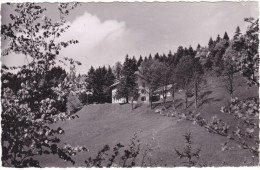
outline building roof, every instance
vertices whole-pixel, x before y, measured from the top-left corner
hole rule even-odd
[[[167,87],[163,86],[165,87],[159,87],[156,91],[155,89],[154,93],[162,92],[160,91],[166,90],[166,91],[170,90],[173,86],[173,84],[168,84],[170,85],[165,86]]]
[[[116,80],[116,82],[110,86],[109,85],[110,88],[115,86],[119,84],[121,82],[118,80]]]

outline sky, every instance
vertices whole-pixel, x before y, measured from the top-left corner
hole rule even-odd
[[[151,53],[153,55],[158,52],[160,54],[167,54],[170,50],[174,53],[179,46],[188,47],[191,45],[195,49],[198,44],[206,46],[210,37],[216,39],[218,33],[222,38],[226,30],[230,38],[233,37],[236,27],[240,26],[242,33],[244,33],[248,25],[244,20],[245,17],[258,17],[258,6],[257,2],[199,2],[195,3],[181,2],[173,2],[161,3],[157,2],[149,3],[125,3],[114,2],[112,3],[83,3],[72,12],[68,18],[68,21],[71,26],[69,30],[61,36],[63,40],[75,39],[79,41],[79,44],[73,45],[61,51],[61,55],[65,57],[70,57],[82,62],[82,66],[77,68],[77,72],[81,74],[86,74],[91,66],[95,67],[113,65],[118,61],[123,62],[127,53],[130,57],[134,56],[138,59],[141,54],[144,57]],[[11,66],[17,66],[25,63],[25,57],[20,54],[11,54],[1,58],[2,63]],[[42,6],[47,8],[46,16],[49,16],[55,19],[59,16],[57,10],[57,3],[42,3]],[[10,23],[9,15],[14,12],[8,7],[2,4],[1,8],[2,24]],[[2,40],[2,49],[9,43]]]

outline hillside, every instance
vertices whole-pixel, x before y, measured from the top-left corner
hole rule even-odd
[[[184,139],[183,135],[187,130],[191,131],[195,146],[202,146],[201,160],[215,166],[221,165],[224,159],[229,166],[236,166],[241,165],[245,158],[250,155],[247,151],[237,149],[223,152],[221,150],[221,143],[225,143],[226,139],[215,135],[210,134],[202,128],[187,121],[183,121],[178,123],[176,118],[164,116],[155,113],[155,109],[151,110],[149,105],[145,104],[131,111],[131,104],[126,104],[122,105],[118,104],[91,104],[93,105],[84,106],[80,111],[76,113],[79,117],[79,119],[62,122],[57,125],[63,127],[66,133],[62,138],[63,143],[68,143],[72,145],[84,145],[90,149],[90,152],[78,154],[74,157],[76,161],[76,166],[84,166],[84,161],[90,156],[96,155],[99,150],[106,144],[113,146],[120,142],[126,144],[136,131],[143,130],[139,135],[141,142],[145,143],[151,139],[154,133],[156,142],[158,142],[160,149],[153,154],[153,158],[157,160],[162,160],[160,167],[167,163],[167,166],[180,166],[181,161],[175,153],[174,148],[182,149],[184,145]],[[225,90],[221,80],[219,79],[208,79],[208,83],[200,94],[205,97],[201,99],[201,105],[195,112],[200,112],[207,118],[216,115],[226,118],[220,111],[220,107],[225,105],[229,102],[229,97]],[[242,78],[239,76],[236,82],[237,88],[234,95],[240,98],[254,97],[258,97],[258,90],[256,87],[248,88]],[[60,167],[73,166],[69,163],[65,163],[56,157],[49,156],[40,159],[41,164],[45,166],[58,166]],[[182,94],[179,92],[176,106],[182,102]],[[178,111],[187,111],[183,107],[179,107]],[[192,103],[187,110],[194,110]],[[170,106],[168,112],[172,111]],[[159,108],[160,106],[155,107]]]

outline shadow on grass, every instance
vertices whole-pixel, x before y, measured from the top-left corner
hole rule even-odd
[[[134,106],[134,109],[136,109],[142,106],[142,103],[137,102]]]
[[[156,109],[154,108],[161,106],[163,104],[159,103],[152,103],[152,109]]]
[[[214,91],[207,91],[203,93],[199,96],[200,99],[204,99],[205,98],[213,92]]]
[[[203,100],[202,100],[200,104],[199,103],[199,107],[200,107],[205,104],[210,104],[216,102],[222,101],[222,99],[221,99],[208,98]]]
[[[183,108],[184,104],[184,100],[182,99],[176,99],[175,102],[175,109],[179,109]]]
[[[192,101],[188,104],[187,108],[188,108],[194,104],[194,101]]]
[[[162,102],[157,102],[152,104],[152,109],[156,109],[155,108],[160,106],[164,106],[165,109],[168,109],[173,106],[171,105],[173,104],[172,101],[165,101],[164,103]]]

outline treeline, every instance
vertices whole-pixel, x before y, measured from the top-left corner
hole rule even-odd
[[[105,66],[95,69],[91,66],[90,70],[88,72],[88,78],[86,79],[87,83],[87,91],[91,93],[89,96],[87,96],[85,95],[82,99],[84,104],[85,103],[111,103],[111,95],[110,86],[114,83],[115,79],[115,76],[113,72],[112,73],[112,69],[109,65],[107,69]]]
[[[138,95],[138,88],[136,82],[136,76],[135,72],[138,71],[149,85],[147,87],[151,103],[153,94],[159,87],[165,87],[170,84],[175,85],[170,89],[174,102],[174,94],[177,89],[181,89],[184,90],[186,105],[189,98],[194,96],[195,102],[195,107],[198,107],[197,98],[202,85],[206,82],[205,73],[210,73],[222,77],[227,91],[231,97],[236,89],[234,82],[236,73],[240,73],[247,81],[251,85],[259,85],[258,80],[258,63],[259,59],[258,52],[258,38],[256,34],[258,30],[258,19],[246,18],[245,22],[249,23],[246,33],[242,34],[239,27],[236,28],[234,36],[230,38],[226,31],[222,36],[218,35],[214,40],[211,36],[209,39],[208,45],[203,47],[199,43],[195,50],[191,46],[187,47],[179,46],[174,54],[170,51],[166,54],[156,54],[143,57],[141,55],[137,60],[134,55],[132,58],[126,55],[124,63],[117,62],[112,68],[109,65],[108,69],[104,67],[95,69],[91,67],[88,73],[89,80],[88,81],[89,85],[88,88],[93,90],[93,95],[90,100],[90,102],[104,103],[105,102],[111,102],[111,95],[109,88],[116,80],[120,81],[118,88],[116,97],[119,98],[123,97],[127,99],[137,99]],[[166,97],[166,93],[170,90],[163,90],[161,93],[165,101]]]

